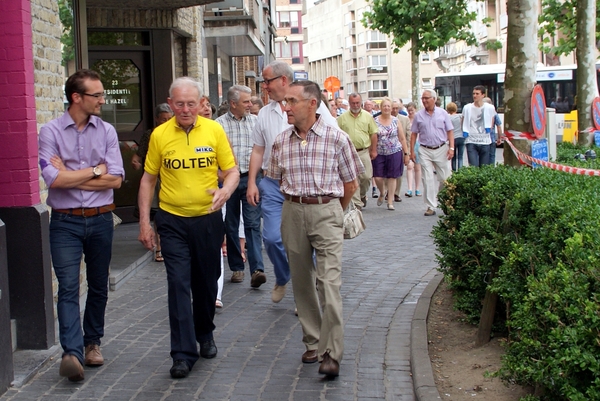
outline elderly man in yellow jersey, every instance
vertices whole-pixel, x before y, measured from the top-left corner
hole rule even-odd
[[[319,85],[310,81],[297,81],[290,84],[283,102],[289,123],[294,125],[277,136],[273,145],[267,176],[280,182],[280,189],[285,198],[282,211],[281,233],[289,261],[293,288],[306,351],[302,356],[302,362],[307,363],[322,361],[318,372],[332,378],[339,375],[339,366],[343,353],[343,335],[342,299],[340,294],[343,239],[343,211],[348,205],[358,185],[357,178],[362,169],[360,160],[347,135],[335,126],[326,123],[323,115],[317,114],[321,99]]]
[[[154,130],[152,134],[139,193],[140,225],[139,239],[149,250],[155,246],[154,236],[149,217],[152,198],[157,179],[160,174],[161,180],[159,211],[155,215],[155,223],[161,239],[162,252],[167,273],[169,318],[171,333],[171,356],[174,362],[169,374],[174,378],[185,378],[199,357],[214,358],[218,352],[213,337],[217,281],[221,273],[221,246],[225,232],[221,209],[238,185],[239,173],[231,147],[222,126],[211,120],[198,115],[201,101],[201,88],[197,81],[187,76],[175,80],[170,87],[168,103],[176,116]],[[219,168],[224,178],[222,188],[218,188],[218,172]]]
[[[338,126],[349,135],[352,142],[364,166],[365,170],[359,177],[359,188],[354,195],[352,199],[353,203],[359,208],[366,207],[367,203],[367,194],[371,187],[371,180],[373,172],[371,161],[377,157],[377,138],[378,128],[371,114],[367,111],[361,108],[362,102],[361,94],[353,93],[349,97],[350,111],[342,114],[337,119]]]

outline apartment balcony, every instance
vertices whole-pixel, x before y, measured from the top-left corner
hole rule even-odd
[[[265,51],[265,42],[261,37],[261,26],[263,15],[262,9],[252,0],[226,0],[219,2],[212,2],[205,7],[204,18],[204,29],[206,44],[210,46],[216,45],[225,53],[232,56],[243,56],[264,55]]]

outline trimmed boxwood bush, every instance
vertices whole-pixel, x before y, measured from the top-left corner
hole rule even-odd
[[[438,260],[441,269],[454,292],[457,308],[465,312],[471,322],[476,323],[481,312],[481,303],[486,290],[497,292],[500,301],[496,313],[495,329],[507,328],[509,336],[502,368],[497,374],[505,380],[535,386],[543,391],[542,400],[600,400],[600,200],[600,177],[578,176],[546,169],[518,169],[500,166],[461,169],[450,178],[446,188],[439,193],[440,206],[445,214],[435,227],[432,234],[439,251]],[[582,167],[591,168],[593,163],[578,162]],[[566,149],[577,154],[579,149]]]

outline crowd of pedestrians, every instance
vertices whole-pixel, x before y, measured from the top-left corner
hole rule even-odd
[[[185,76],[173,80],[167,101],[155,109],[156,128],[147,132],[137,155],[131,160],[134,168],[144,170],[139,189],[139,239],[145,247],[155,251],[155,261],[164,262],[166,270],[173,378],[186,378],[199,358],[214,358],[219,353],[213,336],[215,308],[222,307],[223,258],[226,254],[231,283],[244,283],[246,262],[250,272],[250,287],[257,289],[268,281],[262,257],[263,244],[276,275],[270,297],[275,304],[285,297],[290,279],[306,350],[300,358],[305,363],[320,363],[319,372],[329,378],[337,377],[343,354],[343,326],[340,290],[344,211],[351,202],[359,209],[367,208],[368,194],[392,212],[401,198],[402,175],[406,171],[406,197],[423,195],[427,217],[436,215],[437,192],[453,171],[461,168],[464,148],[471,166],[489,165],[492,148],[500,137],[493,134],[500,125],[494,107],[485,101],[485,87],[474,87],[473,101],[458,115],[456,103],[448,103],[447,111],[436,105],[436,91],[423,90],[420,111],[415,104],[384,98],[378,103],[351,92],[347,99],[322,91],[314,81],[293,81],[293,70],[285,62],[273,61],[262,70],[262,88],[271,100],[266,106],[244,85],[234,85],[227,91],[227,100],[217,109],[203,93],[197,80]],[[105,91],[97,73],[82,69],[69,78],[65,87],[69,107],[64,115],[44,126],[40,132],[40,166],[49,190],[48,205],[53,207],[50,234],[52,259],[59,285],[57,306],[63,354],[59,373],[72,381],[84,380],[84,366],[100,366],[104,363],[100,348],[103,331],[113,227],[113,190],[122,184],[124,171],[115,129],[99,118]],[[79,260],[85,255],[88,296],[82,325],[79,316]]]

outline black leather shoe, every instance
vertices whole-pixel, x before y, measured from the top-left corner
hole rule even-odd
[[[186,361],[184,360],[175,360],[171,369],[170,370],[170,374],[172,378],[183,378],[187,377],[190,371],[190,369]]]
[[[216,357],[217,353],[217,348],[213,338],[210,340],[200,343],[200,354],[203,358],[210,359]]]
[[[323,357],[319,370],[319,374],[325,374],[326,376],[331,378],[339,376],[339,363],[330,357],[329,353],[326,353]]]

